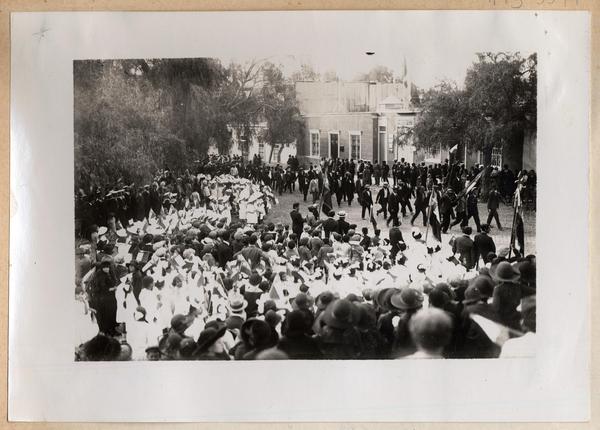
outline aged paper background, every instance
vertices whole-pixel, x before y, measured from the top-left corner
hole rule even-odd
[[[306,2],[244,2],[216,2],[209,4],[202,4],[195,2],[145,2],[143,6],[137,2],[7,2],[0,4],[3,25],[0,32],[2,46],[0,52],[9,53],[8,12],[24,10],[104,10],[134,10],[138,9],[159,10],[185,9],[190,10],[214,9],[218,10],[231,9],[313,9],[326,7],[336,9],[403,9],[467,8],[508,9],[519,7],[526,8],[545,8],[564,9],[563,0],[558,0],[554,2],[537,0],[531,1],[492,0],[459,2],[441,1],[374,2],[367,4],[363,2],[330,2],[326,3]],[[2,286],[7,286],[8,196],[8,104],[9,96],[8,83],[9,59],[8,55],[2,55],[0,68],[5,79],[1,89],[2,103],[0,109],[4,122],[0,128],[2,165],[0,181],[2,181],[0,205],[3,214],[2,221],[0,256],[2,267],[0,279]],[[592,174],[590,185],[591,200],[590,225],[591,262],[594,262],[598,246],[595,241],[596,231],[594,224],[596,209],[596,186],[597,180]],[[4,334],[8,334],[7,321],[7,288],[1,288],[0,297],[3,304],[0,328]],[[23,428],[65,428],[65,425],[55,424],[26,424],[17,426]],[[577,1],[567,1],[565,6],[580,9],[591,8],[591,2]],[[331,424],[327,428],[367,428],[366,424],[343,424],[339,425]],[[455,425],[436,425],[451,428],[479,428],[483,426],[476,424]],[[591,263],[591,286],[596,285],[598,278],[597,268]],[[593,126],[597,127],[597,100],[593,99],[592,112]],[[597,156],[597,150],[591,145],[590,167]],[[0,400],[6,406],[6,383],[1,391]],[[591,291],[592,303],[598,303],[598,293],[593,287]],[[404,428],[430,427],[425,424],[403,424]],[[594,76],[593,94],[597,94],[599,89],[597,77]],[[6,336],[2,336],[3,357],[6,357]],[[598,396],[592,389],[592,404],[597,406]],[[593,26],[592,30],[595,34],[593,47],[597,46],[597,26]],[[561,425],[571,427],[588,427],[594,425],[593,424]],[[592,326],[597,326],[598,318],[592,311]],[[592,70],[598,70],[598,61],[594,55]],[[229,426],[217,426],[212,424],[204,427],[209,428],[224,428]],[[128,425],[127,427],[145,428],[149,425]],[[595,358],[598,349],[594,342],[592,350]],[[3,380],[6,381],[6,362],[4,362]],[[503,426],[496,423],[485,427],[499,428]],[[598,377],[595,371],[592,382],[594,387]],[[533,426],[545,429],[549,426],[541,424]],[[249,425],[248,427],[260,428],[264,425]],[[81,428],[79,424],[66,427]],[[598,18],[594,14],[593,21],[598,23]],[[392,427],[388,425],[378,425],[382,428]],[[197,428],[198,424],[184,427]],[[317,425],[298,425],[300,427]],[[597,135],[595,127],[593,137]],[[89,425],[91,429],[97,425]]]

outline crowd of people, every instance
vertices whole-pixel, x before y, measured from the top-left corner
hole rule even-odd
[[[535,350],[535,255],[525,255],[522,249],[497,248],[490,234],[490,219],[500,228],[496,205],[510,198],[505,184],[497,178],[488,198],[489,219],[483,224],[468,206],[477,203],[477,187],[467,190],[481,171],[457,165],[417,166],[400,160],[391,166],[329,159],[304,169],[293,156],[286,167],[264,165],[259,158],[247,164],[234,157],[212,157],[196,165],[193,173],[160,171],[151,185],[143,187],[116,185],[108,192],[98,189],[78,193],[76,211],[80,237],[76,251],[76,360],[180,360],[485,358],[532,355]],[[400,215],[428,224],[431,193],[438,193],[443,230],[459,224],[461,232],[444,244],[418,226],[402,233]],[[264,221],[280,193],[295,191],[297,183],[300,199],[313,199],[307,214],[301,213],[299,202],[290,210],[290,224]],[[364,216],[374,220],[381,215],[391,227],[385,236],[377,226],[359,228],[340,207],[334,212],[332,200],[351,205],[355,195]],[[447,203],[453,213],[444,218],[444,196],[452,192]],[[534,174],[525,172],[518,175],[525,185]],[[469,227],[469,218],[475,218],[477,234]],[[369,186],[380,184],[374,199]]]

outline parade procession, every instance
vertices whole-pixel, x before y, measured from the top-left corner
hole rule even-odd
[[[78,190],[76,204],[75,360],[82,361],[127,360],[377,359],[416,358],[486,358],[530,356],[534,352],[536,312],[536,270],[535,245],[531,248],[531,223],[535,223],[536,182],[534,170],[517,172],[478,165],[468,169],[457,159],[438,164],[395,162],[383,163],[322,158],[318,164],[304,164],[291,155],[285,164],[266,164],[258,155],[249,161],[237,156],[212,156],[194,163],[184,171],[160,170],[149,184],[141,186],[118,181],[103,189]]]

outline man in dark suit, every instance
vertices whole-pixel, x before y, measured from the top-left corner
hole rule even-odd
[[[299,238],[302,233],[303,229],[304,219],[299,211],[299,203],[297,202],[293,204],[293,210],[289,213],[292,220],[292,230]]]
[[[439,204],[440,215],[442,219],[441,222],[442,232],[445,233],[447,232],[450,225],[451,218],[454,216],[453,209],[453,202],[455,195],[452,189],[448,188],[442,195],[440,199]]]
[[[400,242],[403,242],[403,237],[399,227],[395,226],[389,229],[389,238],[391,247],[390,256],[391,260],[394,261],[397,254],[400,250]]]
[[[400,222],[398,218],[398,214],[400,210],[400,201],[399,188],[394,185],[393,190],[388,199],[388,210],[390,215],[388,219],[387,218],[386,223],[389,227],[389,223],[392,222],[394,227],[400,225]]]
[[[322,224],[325,235],[325,239],[329,239],[331,233],[333,232],[337,232],[338,230],[338,222],[334,219],[335,213],[334,211],[330,211],[328,214],[328,219],[324,220]]]
[[[478,208],[477,192],[476,189],[468,193],[467,198],[467,216],[465,225],[467,225],[472,216],[474,220],[476,225],[477,232],[481,232],[481,228],[479,215]]]
[[[221,268],[225,268],[226,264],[233,259],[234,252],[232,247],[228,241],[227,232],[225,231],[218,240],[216,245],[213,249],[213,255]]]
[[[338,211],[337,232],[340,233],[343,237],[343,235],[347,234],[350,229],[350,225],[345,219],[346,215],[346,211],[340,211],[339,213]]]
[[[475,261],[478,262],[480,257],[484,260],[484,263],[487,263],[486,258],[489,253],[496,253],[496,247],[493,239],[488,235],[489,231],[489,224],[481,224],[481,232],[474,236],[475,257]]]
[[[372,196],[369,185],[364,185],[363,190],[361,195],[362,217],[363,221],[365,218],[365,213],[368,211],[370,215],[371,212],[371,208],[373,203]]]
[[[476,258],[475,257],[475,248],[474,243],[470,236],[472,233],[472,227],[466,226],[462,228],[463,236],[457,237],[454,241],[452,246],[452,250],[454,254],[459,254],[459,260],[468,270],[472,269],[475,265]]]
[[[492,188],[489,194],[488,199],[487,205],[488,211],[488,217],[486,222],[489,226],[493,218],[496,220],[497,226],[500,231],[504,230],[503,229],[500,222],[499,217],[497,210],[498,210],[501,198],[500,194],[497,190],[495,185],[492,185]]]
[[[423,219],[423,226],[427,226],[426,212],[428,207],[428,203],[427,194],[425,187],[421,185],[418,185],[415,190],[416,199],[415,200],[415,212],[411,220],[411,225],[414,225],[414,221],[415,221],[421,212]]]
[[[379,203],[381,207],[376,213],[378,216],[382,211],[385,219],[387,219],[388,205],[388,201],[390,194],[388,182],[384,182],[382,187],[377,194],[375,203]]]

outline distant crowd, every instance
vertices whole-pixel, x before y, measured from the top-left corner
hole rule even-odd
[[[334,160],[303,168],[293,156],[286,167],[265,165],[258,159],[246,164],[236,157],[210,157],[190,171],[176,174],[166,169],[158,173],[153,183],[143,187],[118,184],[77,193],[76,215],[79,219],[76,255],[76,360],[241,360],[266,359],[474,358],[533,355],[535,348],[535,256],[524,254],[522,247],[498,249],[489,233],[492,218],[501,229],[493,201],[509,201],[517,179],[534,188],[535,172],[521,172],[505,183],[508,173],[492,173],[494,184],[488,198],[489,222],[482,223],[469,206],[477,202],[477,187],[465,191],[481,171],[458,165],[419,166],[398,161],[392,165]],[[461,233],[444,244],[417,226],[402,234],[399,214],[412,213],[411,224],[421,218],[425,227],[430,220],[428,210],[434,190],[438,189],[442,229],[461,224]],[[277,194],[296,191],[296,185],[302,198],[314,201],[307,214],[302,214],[297,203],[290,211],[290,224],[264,222],[270,209],[278,203]],[[339,207],[343,201],[350,206],[356,197],[365,218],[382,216],[391,227],[385,237],[379,228],[358,228]],[[374,199],[370,192],[370,185],[380,185]],[[474,218],[477,235],[467,223]],[[333,199],[337,200],[338,212],[333,210]],[[448,193],[448,212],[443,198]]]

